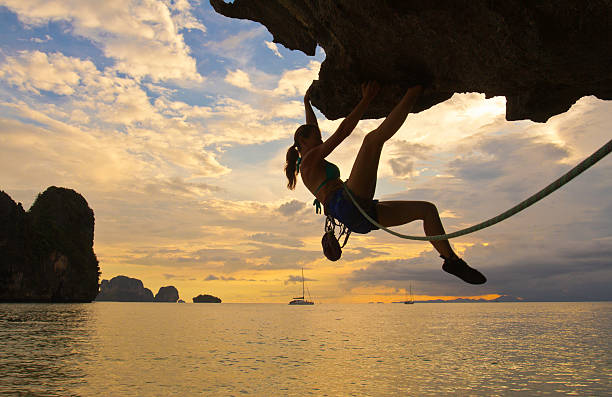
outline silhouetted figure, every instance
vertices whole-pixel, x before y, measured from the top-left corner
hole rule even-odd
[[[348,227],[352,232],[365,234],[377,228],[362,215],[347,195],[343,187],[338,167],[324,159],[345,139],[351,134],[370,103],[379,91],[379,86],[375,81],[362,85],[362,98],[353,110],[342,122],[338,128],[327,140],[323,142],[316,118],[310,102],[310,90],[305,94],[304,101],[307,124],[300,126],[295,132],[293,145],[287,150],[285,170],[288,181],[288,188],[294,190],[299,172],[305,185],[325,207],[325,213]],[[417,220],[423,220],[425,234],[429,236],[445,234],[437,209],[433,203],[422,201],[379,201],[373,199],[376,187],[378,166],[383,146],[400,128],[424,88],[419,85],[409,89],[380,126],[366,135],[354,163],[349,177],[345,183],[361,206],[372,218],[385,227],[397,226]],[[471,284],[481,284],[486,282],[486,278],[478,271],[470,267],[455,254],[447,240],[430,242],[444,260],[443,270],[454,275]]]

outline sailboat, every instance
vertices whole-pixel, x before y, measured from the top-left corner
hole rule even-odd
[[[414,304],[414,298],[412,292],[412,283],[410,283],[410,297],[409,301],[407,298],[404,302],[404,304]]]
[[[305,299],[304,289],[305,289],[304,283],[304,279],[303,268],[302,269],[302,296],[293,298],[293,300],[289,302],[289,305],[314,305],[314,301],[308,300]]]

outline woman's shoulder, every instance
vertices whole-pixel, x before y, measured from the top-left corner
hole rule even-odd
[[[325,159],[321,156],[322,152],[319,146],[318,146],[311,149],[303,155],[302,156],[302,164],[304,164],[304,162],[313,163],[318,163],[323,161]]]

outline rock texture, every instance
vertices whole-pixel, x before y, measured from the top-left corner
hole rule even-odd
[[[313,82],[312,103],[330,119],[345,118],[360,98],[360,82],[376,79],[384,86],[364,118],[378,118],[386,116],[400,98],[406,87],[419,82],[430,82],[429,86],[415,107],[415,113],[450,98],[454,93],[469,92],[485,93],[487,97],[503,96],[507,98],[506,118],[510,120],[527,119],[542,122],[554,115],[567,111],[576,100],[589,94],[602,99],[612,100],[612,0],[507,0],[501,1],[473,0],[235,0],[233,4],[218,0],[209,0],[216,11],[228,17],[254,20],[265,25],[274,37],[274,41],[290,49],[314,55],[317,44],[325,50],[326,58],[321,67],[318,81]]]
[[[223,301],[219,298],[211,295],[205,294],[201,294],[193,298],[193,302],[196,303],[220,303]]]
[[[117,276],[109,280],[102,280],[100,287],[100,291],[95,301],[138,302],[153,302],[154,299],[152,291],[144,286],[141,280],[124,276]]]
[[[154,299],[155,302],[177,302],[179,299],[179,294],[177,289],[173,286],[165,286],[160,288]]]
[[[21,302],[91,302],[96,296],[98,291],[99,269],[98,262],[93,249],[94,225],[94,214],[84,198],[73,190],[52,186],[38,196],[29,211],[25,212],[21,205],[16,203],[4,192],[0,190],[0,301]]]

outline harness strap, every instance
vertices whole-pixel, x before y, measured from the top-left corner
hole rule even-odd
[[[351,230],[345,225],[341,223],[336,221],[332,216],[328,215],[327,214],[325,224],[325,231],[334,233],[335,237],[335,228],[340,226],[340,233],[337,237],[339,241],[343,234],[345,236],[344,240],[340,247],[343,248],[346,244],[351,233]]]
[[[321,204],[320,202],[316,197],[313,202],[313,206],[315,206],[315,210],[316,214],[321,214]],[[328,179],[325,179],[317,188],[314,193],[315,196],[324,185],[331,180],[336,178],[332,178]]]

